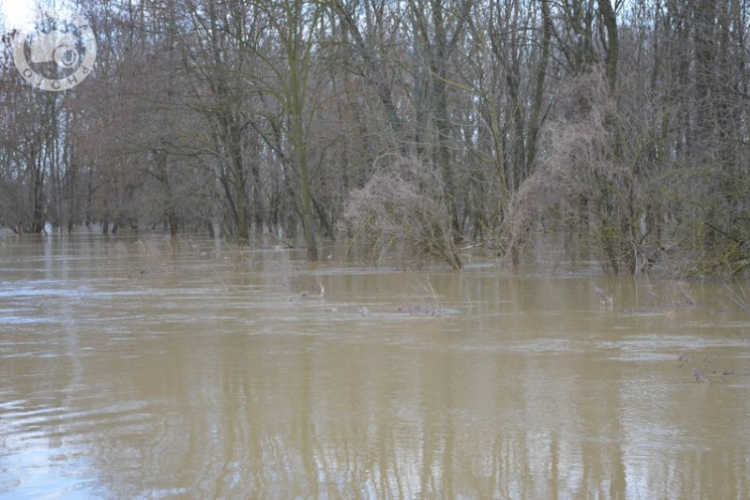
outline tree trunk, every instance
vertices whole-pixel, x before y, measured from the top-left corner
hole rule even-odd
[[[616,14],[610,0],[599,0],[599,5],[603,23],[604,23],[607,33],[606,75],[610,94],[613,99],[616,98],[619,57],[619,46],[617,22]]]

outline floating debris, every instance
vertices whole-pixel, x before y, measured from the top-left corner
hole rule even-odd
[[[397,308],[393,313],[419,317],[443,317],[447,315],[442,307],[434,305],[405,305]]]
[[[718,360],[713,357],[707,355],[697,356],[692,356],[687,354],[683,354],[677,357],[679,362],[678,367],[691,369],[691,373],[696,383],[707,383],[718,380],[727,381],[727,377],[744,375],[742,373],[738,374],[732,369],[722,365],[722,360]]]
[[[693,368],[692,372],[696,382],[699,383],[709,383],[710,379],[708,378],[703,370],[699,368]]]

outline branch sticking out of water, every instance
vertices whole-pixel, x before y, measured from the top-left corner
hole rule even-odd
[[[589,278],[587,280],[596,293],[599,295],[602,306],[608,309],[612,309],[614,305],[614,301],[612,297],[608,295]]]
[[[725,288],[729,294],[733,302],[741,309],[748,314],[750,314],[750,300],[747,295],[742,284],[737,281],[737,285],[740,291],[739,293],[730,286],[729,284],[725,283]]]
[[[229,287],[228,286],[218,271],[212,266],[210,266],[211,270],[215,273],[223,285],[226,291],[229,291]]]

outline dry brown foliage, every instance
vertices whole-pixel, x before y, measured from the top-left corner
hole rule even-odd
[[[424,256],[437,256],[457,270],[461,268],[462,264],[452,237],[450,212],[446,202],[442,182],[437,170],[413,158],[399,157],[386,166],[377,170],[363,188],[352,191],[346,205],[345,218],[357,234],[370,239],[373,243],[373,250],[379,255],[398,244],[417,252],[408,252],[413,264],[420,265]]]
[[[520,188],[512,208],[509,251],[515,267],[519,264],[520,255],[534,223],[542,214],[553,212],[562,229],[580,234],[599,251],[603,267],[615,272],[625,269],[633,273],[649,264],[648,250],[657,225],[652,213],[657,203],[651,181],[654,171],[645,152],[651,143],[649,125],[643,116],[620,109],[608,93],[606,79],[599,68],[570,82],[560,95],[560,118],[550,123],[545,132],[545,153],[539,169]]]

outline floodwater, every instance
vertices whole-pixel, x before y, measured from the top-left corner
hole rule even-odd
[[[461,274],[435,267],[414,273],[341,261],[346,247],[324,248],[325,262],[307,266],[301,252],[269,249],[253,251],[184,235],[176,246],[159,236],[117,237],[82,235],[0,239],[0,500],[41,499],[645,499],[750,499],[750,316],[733,301],[743,292],[717,283],[668,283],[652,280],[543,271],[512,277],[505,269],[476,260]]]

